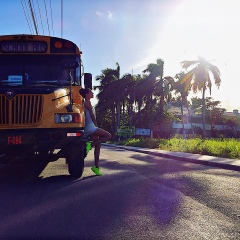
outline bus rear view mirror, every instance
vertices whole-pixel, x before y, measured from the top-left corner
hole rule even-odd
[[[72,69],[77,69],[75,68],[79,67],[79,63],[75,60],[71,59],[67,59],[61,62],[61,64],[63,69],[67,69],[71,70]]]
[[[84,86],[85,88],[89,88],[92,89],[92,74],[90,73],[84,73]]]

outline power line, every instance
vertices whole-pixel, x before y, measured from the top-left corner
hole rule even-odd
[[[38,7],[40,19],[41,20],[41,24],[43,32],[43,36],[44,34],[44,30],[42,20],[41,12],[38,0],[37,1]]]
[[[52,27],[53,35],[54,37],[54,33],[53,22],[52,11],[51,0],[50,1],[50,7],[51,13]]]
[[[37,23],[37,21],[35,9],[34,2],[35,1],[31,0],[32,2],[33,9],[35,22],[36,22],[36,26],[39,33],[38,21]]]
[[[54,37],[54,28],[53,15],[52,2],[53,1],[49,0],[49,4],[47,7],[46,0],[40,2],[40,4],[38,0],[21,0],[22,7],[26,18],[29,29],[32,35],[35,31],[35,34],[38,35],[40,31],[39,20],[41,23],[41,28],[44,36],[44,19],[42,10],[45,11],[46,19],[47,26],[49,35],[50,37],[51,32],[50,28],[53,28],[52,29],[52,33]],[[61,35],[62,33],[62,11],[63,13],[62,6],[62,1],[64,0],[61,0]],[[51,27],[50,26],[49,22],[51,16]],[[49,18],[49,11],[51,11],[51,15]],[[41,6],[41,2],[44,3],[44,6]],[[38,12],[37,9],[35,9],[38,5]]]
[[[46,4],[46,1],[44,0],[45,7],[46,15],[47,22],[49,34],[50,37],[50,31],[49,27],[48,16]]]
[[[33,33],[29,18],[29,17],[26,12],[25,9],[24,4],[26,5],[26,2],[24,2],[24,3],[23,5],[23,1],[21,0],[21,2],[23,9],[27,22],[31,35]],[[27,6],[26,9],[28,9]]]
[[[63,36],[63,0],[61,0],[61,39]]]
[[[32,18],[34,25],[36,33],[38,36],[38,31],[35,19],[32,7],[31,0],[28,0],[29,4],[30,12],[31,12]]]

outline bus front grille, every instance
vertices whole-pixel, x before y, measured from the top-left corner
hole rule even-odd
[[[40,121],[42,113],[43,105],[43,99],[42,95],[36,94],[20,94],[15,96],[11,99],[7,98],[5,95],[0,95],[0,125],[32,125],[36,124]]]

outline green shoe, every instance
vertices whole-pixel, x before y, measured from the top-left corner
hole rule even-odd
[[[100,172],[100,168],[98,168],[95,166],[94,165],[91,169],[97,176],[101,176],[103,174]]]
[[[86,142],[86,156],[91,149],[92,149],[91,142]]]

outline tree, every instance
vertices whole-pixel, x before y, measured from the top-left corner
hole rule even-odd
[[[190,88],[187,88],[186,83],[187,82],[182,82],[182,80],[185,76],[185,73],[183,72],[181,72],[177,74],[176,73],[175,77],[177,80],[174,84],[174,88],[177,94],[178,93],[179,93],[181,98],[181,106],[180,104],[181,109],[182,119],[183,133],[185,138],[186,138],[184,125],[183,118],[183,106],[186,106],[188,111],[188,114],[191,120],[191,117],[189,113],[189,110],[187,98],[189,93]],[[191,128],[193,133],[194,133],[192,123],[191,121]]]
[[[173,89],[174,84],[174,80],[172,77],[168,76],[164,77],[162,76],[161,75],[159,79],[157,79],[155,91],[155,94],[160,97],[159,107],[159,111],[161,115],[163,112],[164,105],[168,102],[169,102],[172,96],[171,97],[171,92]]]
[[[229,117],[224,120],[226,120],[226,124],[231,130],[227,132],[228,137],[232,137],[239,138],[240,136],[239,127],[240,129],[240,117],[238,116],[231,116],[233,117]]]
[[[211,135],[212,137],[216,137],[217,130],[216,132],[214,129],[214,125],[217,124],[223,124],[224,122],[224,118],[223,116],[226,110],[227,109],[221,108],[217,105],[219,105],[222,103],[219,101],[214,101],[212,97],[207,97],[206,100],[206,117],[209,123],[210,123],[211,129]]]
[[[200,114],[201,111],[202,113],[202,99],[201,99],[197,97],[192,97],[191,100],[191,108],[194,114]]]
[[[204,139],[206,135],[205,124],[205,113],[206,109],[205,104],[205,92],[208,87],[211,95],[212,82],[211,81],[210,74],[208,73],[211,73],[214,79],[215,85],[219,88],[221,83],[220,72],[218,68],[202,57],[198,56],[198,60],[192,61],[183,61],[182,63],[182,67],[186,69],[187,69],[192,66],[196,66],[193,69],[188,72],[182,80],[182,83],[186,82],[186,88],[191,87],[193,91],[193,92],[202,91],[202,107],[203,105],[202,111],[203,137]]]
[[[98,118],[102,119],[101,124],[102,125],[107,123],[105,122],[111,123],[111,127],[107,126],[104,127],[108,129],[111,128],[111,133],[114,137],[115,135],[116,130],[115,119],[115,110],[120,96],[121,92],[116,86],[116,83],[119,78],[119,70],[120,72],[119,64],[117,64],[117,69],[109,69],[109,68],[102,70],[102,73],[96,77],[96,81],[100,82],[99,86],[97,86],[93,89],[98,89],[99,91],[98,96],[97,94],[98,102],[96,109],[98,114]],[[109,120],[110,115],[111,116],[111,120]],[[108,114],[110,110],[111,114]]]
[[[163,77],[164,71],[164,61],[161,59],[157,59],[156,64],[151,62],[143,72],[149,74],[146,78],[144,82],[145,88],[148,96],[150,96],[150,107],[151,115],[150,113],[151,121],[151,129],[153,126],[153,121],[152,123],[153,115],[153,103],[156,103],[156,98],[155,100],[153,96],[154,94],[157,98],[159,95],[160,99],[159,104],[158,113],[160,113],[160,116],[163,115],[164,100],[172,89],[172,87],[174,80],[171,76]]]
[[[150,113],[150,127],[152,130],[153,126],[153,107],[156,102],[156,98],[155,100],[153,96],[154,94],[154,89],[155,91],[157,77],[158,77],[163,74],[163,70],[164,62],[162,59],[157,59],[156,64],[154,63],[150,63],[144,71],[143,69],[143,73],[147,73],[149,75],[147,75],[143,84],[145,90],[144,90],[146,98],[146,101],[149,101]]]
[[[221,108],[218,106],[222,103],[219,101],[214,101],[212,97],[207,97],[206,100],[206,115],[208,118],[212,128],[213,125],[217,123],[218,124],[223,124],[223,116],[227,109]]]
[[[125,118],[124,120],[125,110],[126,110],[125,105],[132,104],[132,94],[130,98],[130,89],[132,85],[132,77],[130,74],[126,74],[120,79],[120,65],[116,63],[117,69],[108,69],[102,70],[102,74],[96,77],[96,80],[100,82],[99,86],[95,87],[95,89],[99,89],[99,94],[97,95],[98,101],[97,107],[98,111],[103,118],[105,112],[109,118],[109,109],[111,109],[112,114],[112,118],[111,122],[112,122],[111,132],[113,136],[115,136],[116,130],[121,124],[125,124]]]
[[[126,95],[125,99],[127,102],[127,116],[129,117],[128,119],[128,123],[130,126],[131,128],[133,125],[133,113],[134,105],[136,102],[136,88],[138,80],[138,78],[130,74],[125,74],[122,78],[126,83]]]
[[[121,92],[119,95],[119,107],[120,111],[119,112],[121,121],[121,125],[124,125],[129,124],[132,113],[131,114],[132,110],[134,101],[134,84],[133,79],[131,74],[125,74],[116,82],[115,87],[116,89]],[[131,116],[129,116],[125,113],[128,111],[130,115]],[[120,120],[119,122],[119,127],[120,125]]]

